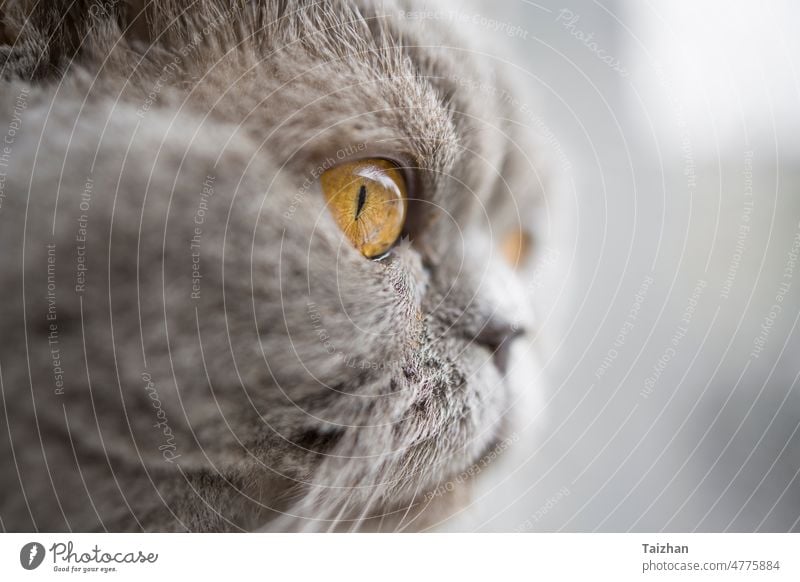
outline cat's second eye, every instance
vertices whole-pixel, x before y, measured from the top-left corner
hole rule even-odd
[[[334,219],[352,244],[367,258],[378,258],[390,249],[402,232],[407,208],[407,195],[405,182],[401,172],[392,162],[378,157],[341,164],[326,171],[320,177],[321,188]]]
[[[512,268],[518,268],[525,263],[531,251],[532,243],[531,236],[526,232],[521,229],[517,228],[506,234],[501,243],[501,251],[504,258]]]

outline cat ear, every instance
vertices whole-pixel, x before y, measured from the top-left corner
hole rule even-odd
[[[141,43],[149,45],[152,41],[153,37],[153,29],[152,25],[153,13],[155,6],[154,0],[125,0],[118,14],[119,24],[125,38],[131,43]]]
[[[80,49],[94,27],[107,30],[109,24],[120,24],[123,30],[130,29],[132,37],[147,38],[146,14],[140,19],[132,18],[143,12],[142,8],[147,5],[150,16],[155,8],[152,0],[0,0],[0,66],[4,75],[8,76],[11,70],[14,76],[30,78],[52,74],[72,58]],[[124,21],[130,21],[134,26],[128,26]]]
[[[0,77],[6,79],[14,78],[31,79],[35,78],[43,63],[47,62],[49,55],[49,49],[41,39],[36,29],[24,26],[27,20],[30,9],[24,2],[15,0],[0,0]],[[30,42],[31,37],[40,42]]]
[[[0,0],[0,46],[9,45],[13,45],[17,35],[9,14],[10,0]]]

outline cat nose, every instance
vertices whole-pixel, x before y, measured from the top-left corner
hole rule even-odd
[[[513,324],[502,318],[497,316],[492,316],[487,320],[485,324],[474,337],[473,341],[486,347],[492,352],[494,363],[500,372],[504,375],[506,374],[509,361],[510,349],[514,339],[524,334],[525,330],[521,326]]]

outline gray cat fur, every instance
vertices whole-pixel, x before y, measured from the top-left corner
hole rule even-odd
[[[412,5],[349,0],[229,2],[214,0],[32,2],[8,0],[2,5],[2,130],[14,127],[0,209],[2,434],[1,525],[8,531],[194,531],[370,529],[376,521],[423,510],[425,494],[468,468],[509,433],[513,392],[492,355],[502,338],[531,329],[525,299],[520,277],[500,262],[497,241],[509,229],[533,224],[543,187],[534,152],[517,109],[504,97],[517,91],[499,62],[448,31],[446,24],[403,17]],[[390,158],[408,167],[412,201],[405,238],[381,261],[368,261],[347,243],[326,210],[315,176],[332,161],[366,155]],[[54,245],[52,278],[56,319],[48,320],[48,244]],[[78,248],[85,229],[85,287],[78,292]],[[200,209],[202,218],[194,267],[191,243]],[[199,298],[191,298],[194,270],[200,273]],[[464,80],[483,83],[483,90],[467,89]],[[55,385],[56,368],[62,369],[62,390]],[[487,292],[502,281],[499,295]]]

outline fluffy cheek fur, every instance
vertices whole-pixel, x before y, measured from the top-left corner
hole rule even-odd
[[[408,504],[477,461],[482,453],[503,435],[511,398],[508,387],[494,363],[489,348],[473,343],[471,311],[488,300],[471,276],[483,263],[476,259],[460,277],[443,276],[424,264],[414,246],[404,241],[384,261],[364,261],[326,219],[304,243],[288,246],[307,249],[307,254],[287,254],[281,262],[280,290],[281,320],[273,323],[271,336],[279,329],[287,334],[279,340],[292,349],[266,353],[270,369],[292,372],[275,377],[276,385],[293,405],[266,419],[282,429],[283,436],[306,455],[314,470],[300,487],[302,500],[289,511],[313,523],[362,520]],[[464,252],[454,252],[451,260],[457,264]]]

